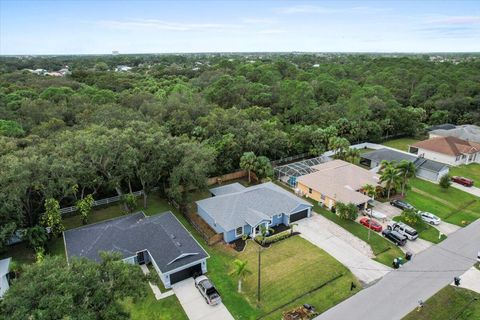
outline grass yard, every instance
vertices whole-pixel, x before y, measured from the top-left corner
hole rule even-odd
[[[472,163],[472,164],[457,166],[459,167],[451,167],[450,170],[450,175],[455,176],[461,176],[466,177],[472,179],[480,185],[480,164],[476,163]]]
[[[126,310],[130,313],[130,319],[135,320],[145,320],[149,319],[168,320],[189,320],[175,295],[160,300],[156,300],[153,293],[147,283],[144,288],[148,295],[139,301],[132,301],[132,299],[128,299],[122,302],[122,304]]]
[[[456,319],[461,320],[480,319],[480,294],[474,292],[469,290],[448,285],[425,302],[424,306],[420,311],[414,310],[407,315],[403,320],[433,320]]]
[[[407,223],[401,216],[397,216],[392,219],[396,221],[402,222],[412,227],[418,231],[419,237],[420,238],[425,240],[436,244],[439,243],[447,238],[448,237],[442,234],[441,238],[439,238],[439,231],[435,228],[428,224],[424,222],[422,222],[415,224]]]
[[[420,140],[412,138],[401,138],[399,139],[395,139],[386,141],[382,143],[383,145],[400,150],[404,151],[408,151],[409,147],[409,145],[411,145],[419,141],[421,141]]]
[[[360,239],[370,244],[373,252],[376,256],[375,260],[387,266],[391,266],[394,258],[401,256],[403,257],[404,253],[394,244],[384,238],[379,234],[373,231],[370,234],[370,240],[368,240],[368,228],[354,221],[341,219],[336,214],[321,207],[317,204],[315,204],[313,210],[339,225]]]
[[[408,191],[405,200],[414,205],[417,209],[430,212],[438,216],[447,222],[461,226],[480,218],[480,199],[474,196],[460,190],[451,187],[444,191],[439,185],[421,179],[415,178],[410,181],[412,190]]]
[[[260,309],[264,319],[280,319],[282,311],[307,303],[314,305],[320,313],[340,302],[359,290],[360,285],[349,270],[325,252],[297,235],[274,244],[269,248],[262,250],[261,257],[262,263],[261,274],[262,284]],[[237,255],[239,259],[247,261],[252,274],[247,277],[243,285],[244,295],[251,304],[256,304],[257,297],[258,261],[258,251],[260,247],[254,241],[249,241],[244,252]],[[304,294],[317,288],[336,277],[342,276],[305,297]],[[357,285],[357,289],[351,292],[350,285],[353,280]],[[289,305],[271,313],[275,309],[286,304]]]

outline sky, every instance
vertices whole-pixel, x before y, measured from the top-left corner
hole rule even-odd
[[[480,1],[272,1],[138,1],[90,0],[50,1],[0,0],[0,55],[27,54],[108,54],[115,50],[121,53],[231,52],[298,51],[317,52],[480,52]]]

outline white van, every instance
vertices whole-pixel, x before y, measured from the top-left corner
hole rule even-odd
[[[401,222],[398,222],[392,221],[388,223],[387,227],[389,230],[393,230],[396,231],[402,235],[406,236],[408,240],[414,240],[418,238],[418,232],[413,228]]]

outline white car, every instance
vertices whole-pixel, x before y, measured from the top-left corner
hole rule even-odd
[[[441,220],[440,218],[433,214],[428,212],[420,211],[418,213],[422,220],[429,224],[436,225],[440,224]]]
[[[373,210],[369,208],[367,208],[366,210],[365,208],[364,214],[371,217],[375,218],[379,220],[383,220],[387,218],[388,217],[384,214],[380,212]]]

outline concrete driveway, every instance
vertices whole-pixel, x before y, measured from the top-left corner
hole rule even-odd
[[[444,221],[443,221],[438,225],[431,225],[438,230],[442,233],[448,236],[449,235],[460,229],[461,227],[458,226],[453,224],[448,223]]]
[[[407,242],[404,246],[400,247],[403,252],[410,252],[414,254],[414,255],[419,253],[427,249],[433,245],[435,245],[433,243],[419,238],[417,238],[417,239],[413,241],[407,240]]]
[[[393,206],[388,202],[383,203],[376,201],[373,203],[375,204],[374,208],[375,210],[384,214],[387,216],[387,220],[399,215],[402,213],[402,210]]]
[[[189,278],[173,285],[173,289],[185,312],[190,320],[235,320],[223,303],[213,306],[208,305],[203,297],[195,286],[193,278]]]
[[[313,244],[324,250],[348,268],[363,284],[368,284],[382,277],[390,271],[390,268],[371,259],[374,256],[369,245],[365,242],[359,239],[344,229],[329,220],[318,214],[314,213],[312,217],[298,221],[298,225],[297,229],[301,234],[299,235]]]

